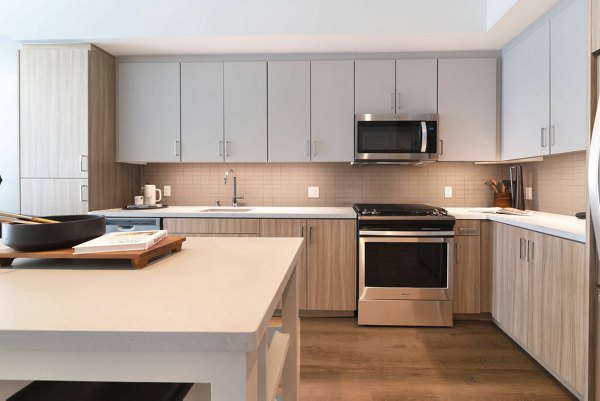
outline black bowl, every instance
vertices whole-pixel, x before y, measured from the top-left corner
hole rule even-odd
[[[4,245],[19,251],[40,251],[69,248],[102,235],[105,233],[105,220],[104,216],[91,215],[68,215],[66,216],[45,216],[43,217],[61,222],[52,224],[48,223],[32,225],[18,224],[2,224],[2,232]]]

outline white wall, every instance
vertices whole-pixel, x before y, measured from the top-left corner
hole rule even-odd
[[[0,175],[3,180],[0,186],[0,210],[16,212],[20,212],[19,181],[19,175],[18,112],[18,54],[19,44],[15,42],[6,36],[0,36]]]

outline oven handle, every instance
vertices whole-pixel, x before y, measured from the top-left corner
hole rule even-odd
[[[383,237],[442,237],[454,236],[454,231],[374,231],[360,230],[359,233],[360,236]]]

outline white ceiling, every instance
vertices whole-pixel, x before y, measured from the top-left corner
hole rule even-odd
[[[79,41],[96,43],[115,55],[157,54],[293,53],[348,52],[377,52],[487,50],[500,49],[517,34],[555,4],[559,0],[169,0],[0,0],[3,9],[0,15],[0,35],[7,35],[18,41],[33,42]]]

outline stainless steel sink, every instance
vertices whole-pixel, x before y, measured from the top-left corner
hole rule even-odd
[[[213,208],[209,209],[201,210],[201,212],[216,213],[245,212],[251,211],[253,209],[251,208],[245,208],[235,207],[227,208],[229,207],[226,207],[222,208]]]

